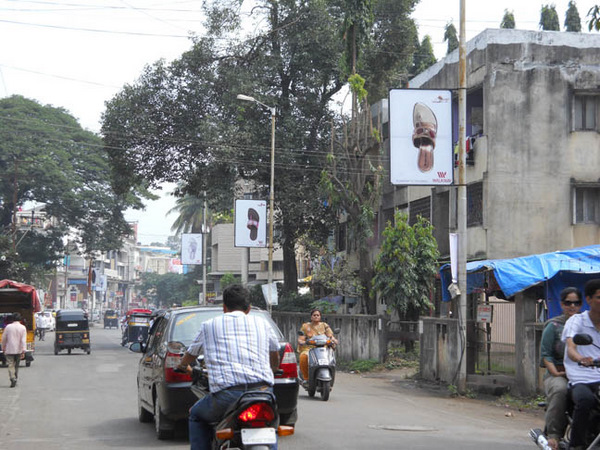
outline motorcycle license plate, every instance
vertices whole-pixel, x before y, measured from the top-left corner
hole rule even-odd
[[[318,361],[319,365],[323,365],[325,366],[329,365],[329,361],[326,359],[319,359]]]
[[[275,444],[276,442],[276,432],[274,428],[260,428],[252,429],[242,428],[241,431],[242,443],[246,445]]]

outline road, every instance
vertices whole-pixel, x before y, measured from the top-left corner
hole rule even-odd
[[[179,429],[173,441],[157,441],[152,424],[142,424],[137,421],[136,381],[138,355],[120,346],[120,332],[95,326],[92,330],[92,352],[90,356],[77,349],[69,356],[65,351],[55,357],[52,345],[55,333],[47,333],[45,342],[36,342],[35,360],[29,368],[21,367],[18,387],[10,389],[6,367],[0,369],[0,448],[4,450],[67,450],[134,449],[138,448],[189,449],[184,425]],[[441,398],[414,387],[414,383],[407,381],[392,382],[389,378],[373,378],[352,374],[340,373],[328,402],[308,398],[303,390],[299,399],[299,419],[295,435],[281,440],[279,448],[284,450],[337,449],[513,449],[535,449],[527,436],[528,428],[542,425],[542,415],[512,411],[512,416],[506,416],[507,410],[479,400]]]

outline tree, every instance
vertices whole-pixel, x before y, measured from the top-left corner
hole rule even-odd
[[[566,12],[565,17],[564,27],[567,32],[581,32],[582,27],[581,24],[581,20],[575,2],[572,0],[570,0],[568,4],[568,8]]]
[[[204,217],[204,199],[202,199],[192,195],[186,195],[176,200],[176,206],[167,213],[177,213],[179,214],[172,226],[171,229],[173,231],[178,235],[182,233],[201,233]]]
[[[421,42],[416,51],[414,55],[414,60],[412,72],[413,75],[417,75],[425,70],[429,67],[437,62],[433,49],[430,36],[426,35]]]
[[[343,5],[336,0],[318,0],[278,2],[259,0],[248,20],[257,22],[257,27],[242,27],[238,1],[206,1],[207,35],[195,38],[192,48],[172,63],[158,62],[147,68],[135,84],[127,86],[109,102],[103,118],[102,131],[119,184],[119,194],[132,196],[146,181],[152,187],[166,181],[182,181],[181,195],[197,195],[206,190],[210,210],[226,210],[239,192],[235,191],[236,181],[247,180],[254,186],[254,198],[267,198],[270,184],[270,115],[257,104],[236,100],[237,93],[251,95],[267,105],[276,107],[275,219],[277,240],[284,253],[284,289],[289,292],[297,291],[297,270],[295,260],[295,243],[302,235],[311,234],[316,239],[326,240],[332,221],[332,213],[318,192],[319,176],[329,142],[332,99],[345,85],[340,66],[345,44],[340,37],[345,16]],[[248,29],[257,30],[257,34],[245,35]],[[376,80],[377,71],[373,73],[368,80]]]
[[[0,175],[0,235],[11,235],[13,256],[25,264],[27,277],[31,276],[36,268],[52,268],[64,252],[63,241],[68,234],[76,242],[81,252],[86,254],[120,247],[121,238],[132,231],[122,216],[122,212],[130,203],[128,198],[118,199],[112,189],[108,159],[100,138],[91,132],[82,129],[75,119],[63,109],[48,105],[44,106],[21,96],[13,96],[0,100]],[[29,201],[54,221],[52,227],[45,230],[32,229],[15,233],[12,225],[14,212]]]
[[[588,26],[588,30],[591,31],[594,29],[597,31],[600,31],[600,6],[598,5],[594,5],[588,12],[587,17],[589,17]]]
[[[555,5],[543,5],[541,11],[541,15],[539,24],[541,29],[547,31],[560,31],[559,20]]]
[[[515,20],[513,11],[509,11],[505,9],[503,18],[500,25],[500,28],[505,29],[515,29]]]
[[[453,51],[458,48],[459,44],[458,36],[457,31],[455,27],[452,22],[445,25],[444,37],[444,41],[448,42],[447,50],[447,54],[449,54]]]
[[[144,273],[141,277],[141,282],[139,286],[139,291],[141,295],[146,297],[159,308],[168,308],[174,305],[180,306],[187,301],[193,300],[193,304],[198,304],[198,288],[194,281],[195,278],[193,274],[188,274],[184,275],[173,273],[160,274],[152,273]]]
[[[388,306],[389,311],[395,311],[399,317],[405,320],[415,320],[432,305],[430,300],[437,271],[437,262],[439,255],[436,242],[432,234],[433,228],[426,219],[419,216],[418,221],[411,227],[408,223],[408,218],[406,214],[396,213],[394,217],[394,223],[389,223],[383,233],[383,240],[380,251],[375,264],[375,274],[373,284],[373,292],[377,292]]]

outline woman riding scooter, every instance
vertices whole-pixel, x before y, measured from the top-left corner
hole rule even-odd
[[[308,369],[308,352],[314,346],[306,344],[306,340],[317,335],[325,335],[330,338],[337,346],[338,340],[334,337],[333,332],[327,323],[321,321],[322,317],[322,312],[316,308],[311,311],[311,321],[303,324],[301,328],[301,334],[298,339],[300,358],[300,369],[302,377],[305,382],[309,378]]]

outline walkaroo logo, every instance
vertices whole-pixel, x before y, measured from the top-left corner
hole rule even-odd
[[[446,173],[448,172],[444,172],[438,171],[437,174],[439,178],[446,178]]]

